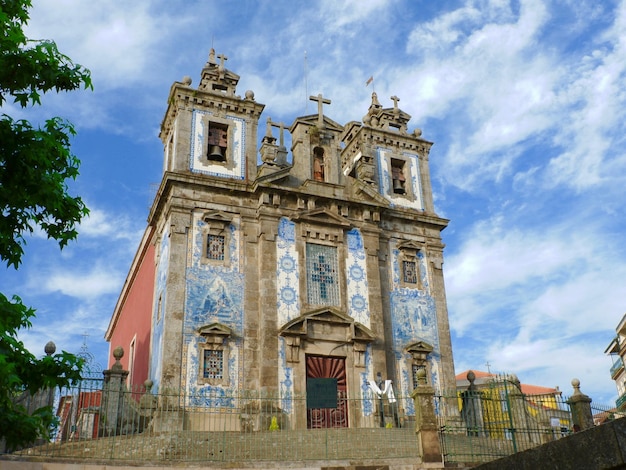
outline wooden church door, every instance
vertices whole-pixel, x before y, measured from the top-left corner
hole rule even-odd
[[[338,357],[316,356],[306,355],[306,370],[307,382],[310,379],[336,379],[337,387],[337,404],[336,408],[307,408],[307,428],[329,428],[348,427],[347,387],[346,380],[346,372],[345,359]]]

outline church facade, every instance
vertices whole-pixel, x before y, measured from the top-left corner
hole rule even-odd
[[[409,115],[402,111],[395,96],[391,107],[382,107],[375,93],[363,119],[341,125],[324,114],[333,104],[322,95],[312,96],[319,112],[296,118],[290,126],[261,118],[264,108],[249,90],[241,97],[235,93],[239,76],[225,68],[225,57],[211,52],[196,88],[188,77],[172,85],[160,134],[164,147],[163,178],[150,211],[147,228],[105,335],[112,348],[122,346],[127,352],[122,362],[136,380],[151,379],[156,389],[178,388],[193,397],[206,390],[218,393],[253,390],[292,396],[305,393],[308,379],[335,378],[339,392],[358,398],[367,389],[369,380],[392,379],[396,394],[408,395],[414,388],[416,372],[425,368],[429,382],[438,390],[454,390],[455,378],[443,276],[443,246],[440,233],[448,223],[434,212],[428,161],[432,143],[422,138],[420,130],[408,131]],[[290,136],[291,150],[284,147],[285,135]],[[282,411],[290,413],[287,401]]]

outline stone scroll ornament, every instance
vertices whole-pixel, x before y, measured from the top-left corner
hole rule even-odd
[[[368,383],[369,388],[381,399],[385,395],[390,403],[395,403],[396,401],[391,380],[385,380],[384,386],[382,390],[379,387],[374,380],[369,380]]]

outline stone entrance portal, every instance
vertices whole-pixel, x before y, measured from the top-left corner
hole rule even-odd
[[[323,405],[319,408],[307,407],[307,428],[333,428],[348,427],[347,387],[345,358],[324,356],[306,355],[306,372],[307,382],[317,381],[320,385],[318,393],[324,395],[331,393],[336,393],[336,402],[333,396],[327,397],[318,396],[313,398],[324,400],[325,398],[335,405]],[[325,381],[320,379],[334,379]]]

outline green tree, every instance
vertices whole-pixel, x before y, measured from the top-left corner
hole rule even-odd
[[[0,116],[0,260],[9,267],[18,268],[22,259],[27,236],[37,229],[58,242],[61,249],[77,236],[76,226],[89,212],[82,200],[69,194],[68,181],[76,178],[80,161],[70,152],[70,139],[75,133],[72,123],[57,117],[48,119],[43,126],[34,126],[26,120],[15,120],[3,112]],[[35,310],[23,304],[17,296],[8,297],[0,292],[0,439],[4,438],[9,449],[26,445],[47,433],[55,419],[53,410],[49,407],[41,408],[31,415],[15,399],[20,393],[27,392],[33,394],[45,388],[70,385],[80,378],[81,360],[71,354],[64,352],[39,359],[29,352],[18,338],[19,330],[31,327]],[[30,0],[0,0],[0,108],[6,106],[9,99],[23,107],[40,105],[42,95],[50,91],[71,91],[83,87],[92,89],[90,72],[59,52],[55,43],[47,40],[28,40],[23,31],[29,18]]]

